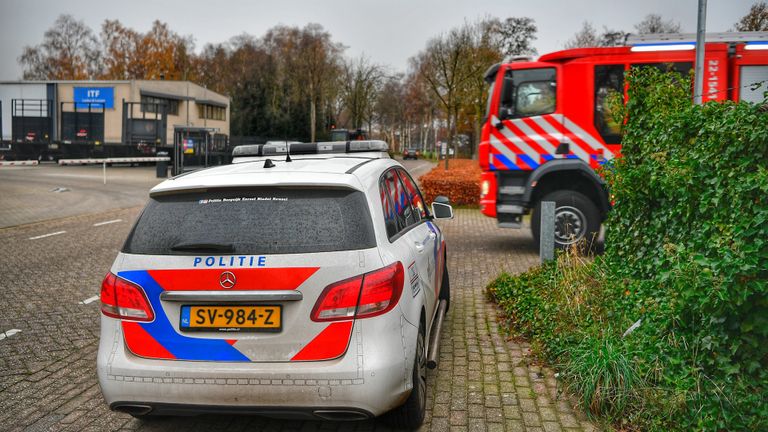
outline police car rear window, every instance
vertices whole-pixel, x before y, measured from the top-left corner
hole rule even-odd
[[[291,254],[363,249],[375,247],[375,236],[366,199],[362,192],[346,189],[331,189],[259,188],[177,194],[151,198],[126,241],[123,252],[137,254],[170,255],[205,253],[226,254]]]

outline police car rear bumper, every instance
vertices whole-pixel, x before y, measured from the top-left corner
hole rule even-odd
[[[140,416],[191,416],[203,414],[250,415],[258,415],[270,417],[306,420],[318,420],[341,421],[363,420],[375,417],[371,412],[360,409],[345,407],[319,407],[315,408],[301,407],[275,407],[253,406],[232,406],[177,404],[150,402],[115,402],[109,405],[112,410]]]
[[[278,417],[335,420],[356,420],[380,415],[402,404],[410,393],[413,362],[416,349],[403,341],[415,340],[417,329],[401,318],[401,332],[379,332],[375,335],[366,335],[366,320],[356,321],[352,339],[345,355],[335,360],[314,362],[287,362],[265,363],[184,361],[146,359],[133,355],[125,346],[119,320],[102,317],[101,335],[97,363],[99,383],[105,399],[111,409],[138,415],[191,415],[204,413],[257,414]],[[370,332],[376,331],[375,325],[370,325]]]

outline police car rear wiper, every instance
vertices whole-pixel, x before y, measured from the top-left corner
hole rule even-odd
[[[176,251],[181,251],[204,252],[208,251],[221,252],[234,252],[234,245],[230,244],[208,243],[179,243],[171,247],[171,250]]]

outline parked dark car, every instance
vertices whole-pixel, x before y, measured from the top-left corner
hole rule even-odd
[[[420,152],[416,149],[406,149],[403,153],[403,159],[414,159],[414,160],[418,159],[419,154]]]

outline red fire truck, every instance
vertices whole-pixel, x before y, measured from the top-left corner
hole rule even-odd
[[[543,55],[536,61],[517,59],[494,65],[486,72],[485,79],[490,85],[486,118],[479,143],[479,161],[482,171],[480,207],[483,214],[497,219],[500,227],[521,228],[523,215],[530,213],[533,236],[538,242],[540,221],[539,213],[541,201],[554,201],[556,205],[555,239],[557,247],[564,248],[583,239],[592,244],[611,205],[605,182],[594,169],[621,154],[620,128],[609,111],[607,100],[612,92],[626,93],[623,74],[632,67],[656,67],[686,74],[694,67],[695,35],[670,34],[630,37],[624,47],[582,48],[565,50]],[[704,101],[727,100],[761,102],[768,83],[768,32],[707,34],[704,74]],[[764,81],[761,88],[752,85]]]

